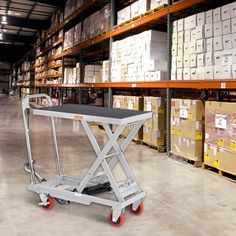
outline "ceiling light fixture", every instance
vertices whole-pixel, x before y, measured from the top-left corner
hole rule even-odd
[[[3,40],[3,34],[0,30],[0,40]]]
[[[2,16],[2,19],[1,24],[7,24],[7,17],[6,16]]]

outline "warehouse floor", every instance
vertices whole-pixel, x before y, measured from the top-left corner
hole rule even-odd
[[[148,193],[144,203],[145,210],[141,216],[135,216],[126,211],[125,216],[125,224],[120,228],[115,228],[107,223],[107,217],[110,212],[108,207],[93,204],[88,206],[78,204],[60,205],[56,202],[53,210],[45,211],[38,206],[38,196],[25,190],[30,179],[23,167],[26,160],[26,151],[20,102],[13,97],[0,97],[0,183],[0,235],[64,235],[68,232],[68,235],[136,235],[182,235],[236,235],[236,184],[201,169],[188,164],[167,158],[165,154],[159,154],[154,150],[142,145],[131,144],[126,153],[127,159],[140,185]],[[82,175],[94,160],[94,154],[86,136],[78,124],[68,120],[57,120],[58,134],[63,172],[70,175]],[[34,117],[31,121],[33,130],[32,137],[36,167],[43,177],[48,178],[54,174],[53,150],[51,144],[48,118]],[[105,139],[103,131],[97,129],[96,134],[101,144]],[[119,179],[121,169],[117,168],[115,172]]]

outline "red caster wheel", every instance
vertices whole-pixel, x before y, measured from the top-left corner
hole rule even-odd
[[[54,205],[54,199],[52,197],[48,196],[47,202],[48,200],[48,205],[42,207],[46,210],[49,210],[53,209]]]
[[[109,223],[113,226],[115,227],[119,227],[123,225],[124,223],[124,215],[122,212],[121,214],[117,221],[115,222],[112,221],[112,214],[111,212],[108,218]]]
[[[143,213],[144,208],[142,203],[142,201],[136,210],[133,210],[132,208],[132,204],[128,206],[128,208],[130,212],[131,213],[135,215],[139,215]]]

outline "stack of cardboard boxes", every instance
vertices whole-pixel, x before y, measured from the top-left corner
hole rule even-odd
[[[113,108],[125,109],[136,110],[143,110],[143,97],[137,96],[130,96],[116,95],[114,96],[113,97]],[[140,129],[136,135],[135,135],[134,139],[139,141],[142,140],[143,136],[143,131],[141,127]],[[129,133],[129,132],[132,128],[132,124],[130,125],[128,125],[124,130],[122,134],[125,138]]]
[[[165,123],[165,109],[164,102],[163,98],[159,97],[144,97],[144,111],[150,111],[154,114],[152,114],[152,119],[148,119],[144,124],[143,129],[143,142],[147,144],[156,148],[164,148],[166,141],[165,143],[166,138]]]
[[[227,79],[236,78],[236,2],[233,3],[211,10],[193,15],[183,19],[178,20],[173,23],[172,54],[172,80],[198,80]]]
[[[204,164],[214,167],[220,170],[231,174],[236,175],[236,103],[218,102],[214,102],[210,101],[206,103],[206,126],[204,152]]]
[[[95,83],[102,82],[101,73],[102,69],[102,65],[87,65],[85,66],[84,79],[84,83]]]
[[[111,81],[113,82],[128,81],[150,81],[167,80],[167,64],[166,57],[167,59],[166,42],[166,33],[157,31],[150,30],[139,34],[131,36],[119,41],[114,42],[112,45],[112,50]]]
[[[203,102],[199,100],[179,99],[172,99],[171,104],[171,152],[187,159],[195,161],[195,163],[202,163],[203,150],[204,130],[204,121],[205,111]]]
[[[168,4],[168,0],[138,0],[133,3],[125,8],[117,12],[117,24],[119,25],[127,21],[140,15],[145,13],[146,11]]]
[[[86,18],[81,22],[76,25],[72,28],[65,32],[64,41],[64,50],[66,50],[80,43],[95,37],[102,33],[107,32],[110,30],[110,14],[111,16],[110,8],[110,4],[105,5],[100,11],[98,11]]]

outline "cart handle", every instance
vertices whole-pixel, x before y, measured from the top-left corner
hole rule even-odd
[[[28,95],[23,98],[22,103],[23,110],[24,110],[28,108],[30,108],[30,99],[41,98],[46,98],[49,104],[49,106],[52,106],[52,101],[50,97],[46,94],[35,94],[33,95]]]

